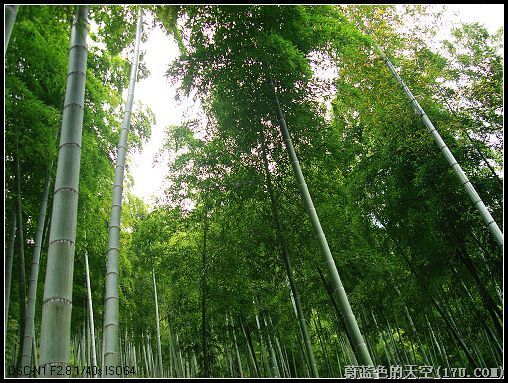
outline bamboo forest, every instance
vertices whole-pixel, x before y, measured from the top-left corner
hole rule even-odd
[[[503,133],[504,27],[493,32],[480,22],[448,23],[446,6],[357,4],[341,5],[21,5],[4,5],[4,377],[37,378],[504,378],[503,283]],[[165,124],[147,167],[165,169],[160,177],[145,177],[142,183],[161,182],[161,192],[150,201],[134,193],[136,156],[148,146],[160,118],[139,92],[141,82],[152,76],[147,57],[167,57],[171,44],[176,55],[165,61],[158,87],[173,92],[171,98],[155,88],[148,92],[160,101],[169,115],[184,107],[181,122]],[[148,52],[149,35],[157,29],[166,40]]]

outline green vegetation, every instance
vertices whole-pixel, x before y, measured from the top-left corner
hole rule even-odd
[[[7,7],[5,51],[5,376],[140,377],[348,377],[376,369],[378,375],[407,377],[410,365],[417,376],[437,376],[437,366],[461,378],[477,369],[502,366],[503,347],[503,29],[492,35],[480,24],[464,24],[453,29],[449,40],[437,41],[443,15],[424,5],[262,6],[175,5],[171,6],[35,6]],[[167,126],[160,154],[168,154],[164,196],[152,208],[133,194],[128,157],[147,142],[156,116],[133,92],[136,81],[149,76],[140,45],[157,26],[178,42],[179,58],[168,64],[167,76],[181,100],[193,96],[203,110],[177,126]]]

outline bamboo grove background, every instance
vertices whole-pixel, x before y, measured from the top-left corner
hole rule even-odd
[[[503,29],[492,35],[480,23],[456,26],[448,40],[440,41],[437,32],[444,15],[422,5],[400,7],[369,5],[325,6],[23,6],[5,6],[5,307],[5,376],[55,376],[55,372],[34,373],[34,366],[60,366],[71,377],[350,377],[352,365],[379,367],[378,375],[408,376],[407,366],[427,366],[427,376],[471,374],[474,368],[501,371],[503,350]],[[167,66],[168,86],[178,87],[178,98],[200,100],[203,109],[179,126],[167,126],[160,158],[169,158],[164,194],[153,208],[131,193],[130,153],[143,147],[155,122],[154,113],[135,96],[135,82],[148,76],[142,45],[154,27],[160,27],[178,42],[181,55]]]

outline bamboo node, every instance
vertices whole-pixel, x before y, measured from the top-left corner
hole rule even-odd
[[[63,304],[67,304],[72,305],[72,301],[68,299],[60,297],[49,297],[51,298],[44,299],[42,303],[44,304],[52,302],[55,303]]]

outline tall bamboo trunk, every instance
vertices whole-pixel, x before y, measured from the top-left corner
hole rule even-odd
[[[17,236],[18,240],[19,280],[19,321],[20,325],[19,332],[19,346],[16,365],[20,367],[22,360],[22,347],[25,333],[24,329],[26,320],[26,298],[25,267],[24,246],[25,248],[23,228],[23,221],[21,193],[19,154],[17,154],[16,161],[16,174],[17,196],[17,227],[18,231]],[[19,145],[16,141],[16,147]]]
[[[407,258],[404,253],[401,253],[413,274],[416,278],[418,282],[426,294],[430,299],[433,305],[436,309],[447,326],[451,333],[455,338],[466,356],[471,366],[471,367],[475,368],[479,367],[476,361],[473,357],[464,341],[458,332],[457,328],[452,322],[449,314],[445,308],[443,308],[433,295],[429,291],[425,282],[421,277],[419,277],[414,268]]]
[[[33,346],[32,346],[34,371],[33,372],[33,377],[36,378],[38,377],[38,372],[37,374],[38,367],[37,348],[36,340],[35,327],[34,329],[32,339]]]
[[[271,338],[272,338],[271,333],[270,335],[265,316],[263,315],[262,317],[264,324],[265,327],[268,331],[266,335],[268,343],[269,351],[270,358],[272,363],[272,369],[273,377],[278,378],[282,377],[281,376],[280,371],[278,363],[274,349]]]
[[[499,245],[502,247],[504,242],[504,238],[503,234],[495,221],[474,188],[472,184],[462,169],[445,143],[425,112],[402,79],[397,73],[391,62],[377,44],[374,43],[374,47],[380,55],[395,79],[401,87],[416,112],[420,117],[427,128],[432,135],[442,153],[453,170],[485,223]]]
[[[444,321],[453,337],[454,336],[463,352],[466,356],[471,366],[475,368],[478,367],[477,363],[473,357],[463,339],[461,338],[457,329],[452,322],[450,315],[447,310],[440,305],[429,289],[429,285],[426,280],[425,277],[418,273],[399,243],[395,235],[387,228],[387,231],[389,238],[395,246],[397,250],[402,257],[409,269],[415,278],[418,284],[429,298],[436,309]],[[379,222],[381,222],[376,216]]]
[[[81,147],[87,53],[86,47],[88,6],[78,6],[72,28],[69,55],[67,86],[63,112],[62,126],[55,183],[47,264],[43,299],[40,349],[41,355],[41,367],[45,366],[43,372],[44,377],[57,376],[58,369],[51,366],[60,366],[64,368],[69,365],[70,349],[70,332],[72,301],[72,287],[77,218],[78,189]]]
[[[420,338],[408,309],[406,305],[404,303],[404,308],[406,316],[407,319],[410,325],[412,331],[415,338],[418,343],[419,347],[426,365],[429,365],[429,360],[426,353]],[[398,287],[398,286],[395,285],[394,287],[399,297],[402,299],[402,295]],[[412,346],[412,341],[411,344]]]
[[[252,362],[255,375],[255,377],[261,377],[259,372],[259,368],[256,356],[249,328],[245,329],[245,328],[242,322],[241,324],[242,330],[245,337],[247,341],[247,345],[250,357],[251,357]]]
[[[47,171],[44,190],[41,196],[39,213],[37,223],[35,241],[31,269],[25,320],[24,335],[23,343],[21,364],[23,368],[23,374],[20,376],[28,377],[31,363],[32,350],[34,327],[35,308],[38,277],[40,260],[47,207],[50,184],[50,170],[52,166],[51,164]]]
[[[367,366],[374,366],[355,317],[352,311],[344,288],[341,281],[324,233],[308,189],[293,146],[279,102],[273,81],[270,75],[270,83],[272,90],[279,121],[279,127],[287,149],[299,189],[305,206],[310,218],[314,232],[317,237],[324,260],[335,295],[343,318],[346,324],[347,331],[349,332],[360,363]]]
[[[105,320],[104,333],[105,350],[104,361],[105,377],[109,376],[113,377],[117,376],[116,367],[120,365],[119,356],[118,331],[119,331],[119,297],[118,293],[119,275],[119,259],[120,237],[121,209],[125,163],[127,152],[127,142],[134,97],[134,91],[138,70],[142,23],[142,13],[140,8],[138,15],[135,47],[133,61],[131,68],[128,95],[124,113],[118,148],[118,154],[115,172],[109,230],[109,247],[107,255],[107,264],[104,319]]]
[[[388,365],[389,367],[392,366],[392,362],[389,351],[388,351],[387,347],[388,343],[385,338],[384,335],[384,334],[380,329],[377,322],[376,318],[373,312],[371,310],[371,314],[373,318],[374,322],[376,328],[378,333],[380,334],[382,346],[386,357],[387,359]]]
[[[465,129],[464,132],[466,136],[471,143],[475,150],[479,155],[482,160],[483,160],[490,172],[492,176],[497,182],[502,191],[503,185],[503,181],[497,174],[483,153]]]
[[[283,258],[293,297],[296,308],[298,321],[304,338],[304,343],[310,363],[313,378],[319,378],[319,376],[313,351],[305,319],[303,313],[290,260],[285,235],[280,217],[277,203],[271,180],[271,175],[269,169],[266,148],[265,137],[263,129],[261,127],[261,145],[264,168],[267,181],[267,186],[272,207],[272,211],[276,225],[278,239],[281,246]]]
[[[322,349],[324,358],[327,365],[328,370],[329,374],[329,377],[333,377],[333,371],[328,352],[327,347],[326,336],[324,336],[324,330],[321,324],[320,317],[316,313],[317,320],[313,318],[317,336]]]
[[[478,272],[475,266],[473,261],[465,249],[458,250],[458,256],[461,261],[465,266],[469,272],[473,279],[478,289],[479,294],[486,309],[489,313],[492,319],[493,324],[497,332],[499,337],[503,337],[502,320],[502,312],[496,304],[494,300],[480,279]]]
[[[152,267],[153,279],[154,290],[155,304],[156,323],[157,341],[158,355],[159,373],[159,377],[162,378],[163,376],[163,372],[162,353],[161,349],[160,328],[159,317],[158,302],[155,277],[154,269]]]
[[[13,207],[12,212],[11,225],[9,229],[9,238],[6,244],[7,246],[5,256],[6,254],[5,263],[5,281],[4,300],[5,304],[4,319],[4,344],[6,344],[6,338],[8,326],[8,319],[9,309],[10,295],[12,275],[12,270],[14,250],[17,227],[16,220],[17,220],[15,207]]]
[[[4,35],[4,54],[6,53],[12,31],[14,25],[18,10],[19,5],[6,5],[4,9],[5,14]]]
[[[91,361],[92,377],[95,378],[96,376],[97,359],[96,354],[96,349],[94,329],[94,324],[93,307],[91,293],[91,287],[89,273],[88,255],[86,248],[84,253],[85,263],[86,280],[87,294],[87,298],[89,318],[89,325],[90,329],[89,329],[91,345]]]
[[[336,297],[333,292],[333,290],[329,283],[326,280],[320,268],[316,268],[316,269],[323,283],[324,287],[328,294],[331,303],[335,310],[336,315],[335,316],[337,322],[347,337],[350,344],[352,343],[349,332],[347,330],[344,319],[342,316],[340,309],[336,301]]]
[[[242,378],[244,377],[244,373],[243,371],[241,359],[238,347],[236,335],[235,330],[235,328],[232,317],[231,315],[231,329],[233,336],[233,341],[235,349],[235,354],[236,356],[238,369],[239,377]]]
[[[205,208],[203,220],[203,241],[202,264],[201,289],[201,302],[202,324],[202,341],[203,363],[203,374],[205,378],[209,378],[209,364],[208,359],[207,340],[206,317],[206,249],[207,232],[208,228],[207,216],[208,212],[206,206]]]

